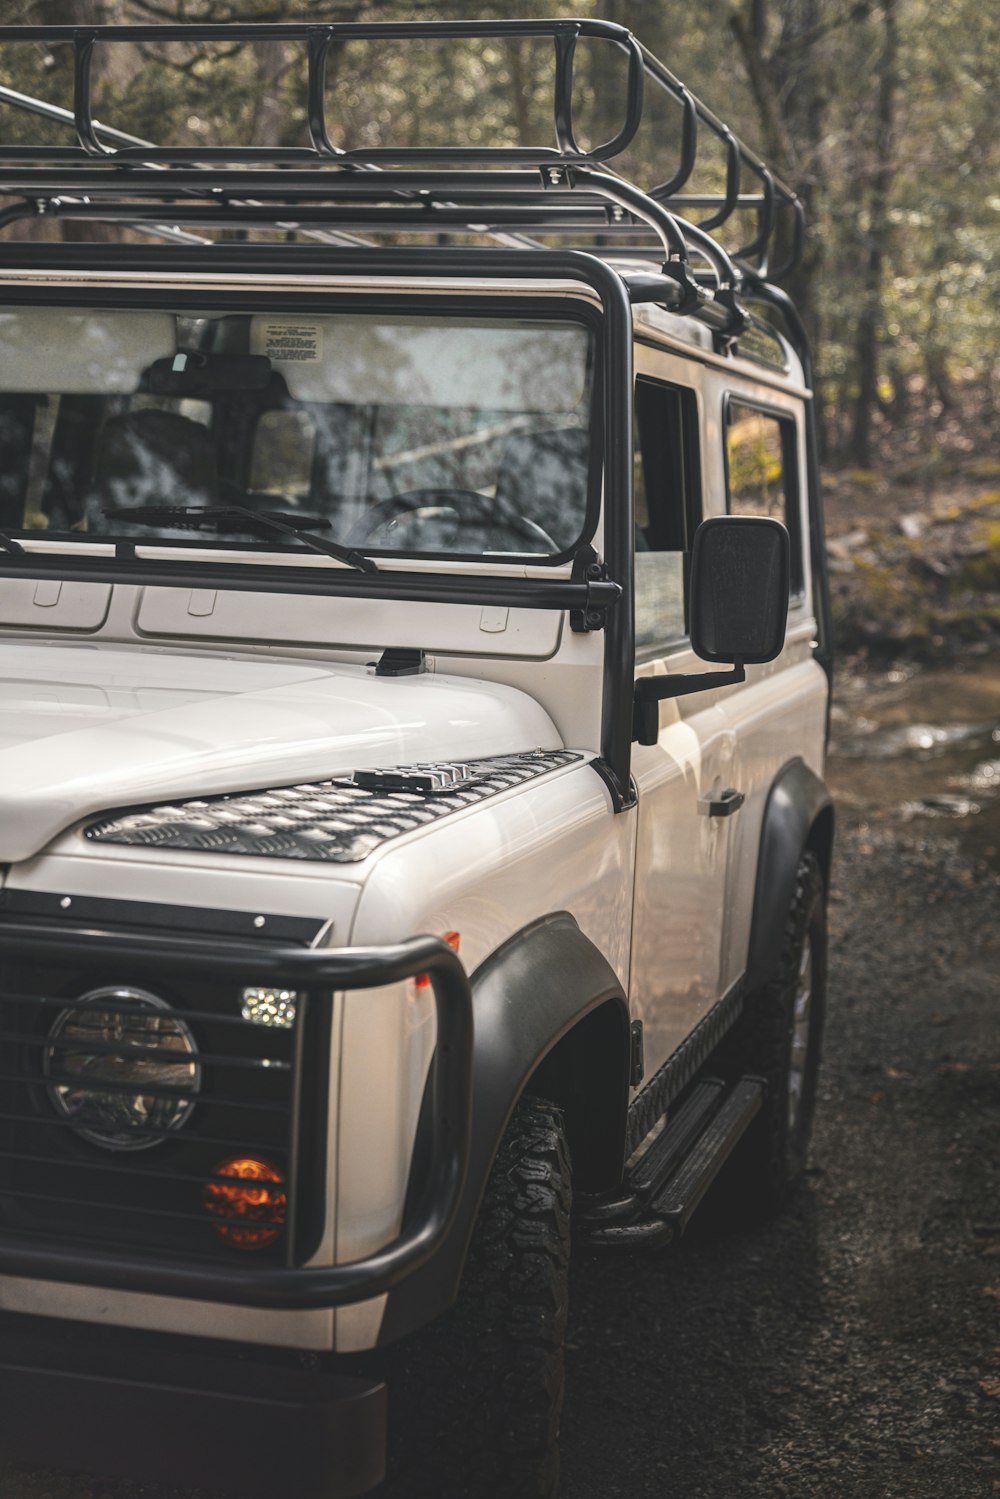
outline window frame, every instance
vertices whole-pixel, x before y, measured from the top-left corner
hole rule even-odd
[[[587,490],[579,533],[570,546],[555,555],[530,552],[477,553],[473,552],[361,548],[373,561],[410,564],[415,571],[437,563],[472,565],[488,574],[490,568],[564,569],[591,548],[603,513],[606,445],[604,372],[606,329],[603,314],[581,296],[568,298],[542,294],[521,297],[500,292],[476,291],[457,295],[408,291],[374,291],[363,300],[340,290],[321,295],[314,291],[298,294],[225,289],[184,291],[156,286],[138,292],[129,288],[88,286],[84,293],[54,302],[39,288],[29,299],[0,296],[0,305],[52,306],[61,304],[122,311],[163,309],[177,314],[182,305],[186,314],[294,312],[300,316],[363,310],[372,317],[402,315],[465,319],[490,318],[583,325],[591,335],[592,374],[589,401],[589,452]],[[277,558],[273,567],[302,557],[303,549],[272,540],[247,542],[223,535],[206,533],[192,536],[142,539],[140,545],[169,547],[181,560],[186,553],[228,554],[237,562],[244,556],[264,555]],[[58,544],[89,542],[117,545],[134,543],[138,538],[109,531],[97,534],[55,529],[45,531],[46,539]],[[11,526],[7,528],[16,539],[37,539],[38,532]],[[73,398],[105,403],[107,394]],[[74,469],[82,472],[84,454],[76,453]]]
[[[790,547],[789,606],[802,604],[806,597],[806,568],[804,552],[805,535],[802,518],[802,495],[800,451],[796,413],[786,408],[772,404],[756,396],[749,396],[737,390],[726,390],[722,405],[722,452],[724,469],[726,514],[733,515],[728,435],[730,428],[730,411],[734,403],[777,421],[781,432],[785,525],[789,533]],[[794,496],[794,504],[790,504],[790,496]],[[794,515],[794,525],[788,522]]]
[[[701,393],[696,386],[642,372],[635,374],[633,382],[633,417],[635,436],[632,449],[642,458],[641,431],[638,419],[638,391],[641,384],[667,391],[679,398],[681,431],[683,447],[680,464],[683,492],[681,511],[686,546],[682,551],[683,631],[634,648],[636,665],[658,660],[690,644],[690,574],[691,552],[695,532],[705,516],[702,451],[702,408]],[[663,554],[676,556],[677,552],[664,548]],[[647,485],[646,502],[649,510],[649,491]]]

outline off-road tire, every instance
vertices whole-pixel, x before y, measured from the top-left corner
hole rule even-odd
[[[455,1307],[442,1319],[400,1347],[390,1379],[390,1493],[417,1499],[554,1499],[558,1489],[558,1431],[564,1391],[564,1339],[567,1316],[571,1194],[570,1160],[561,1110],[547,1101],[525,1096],[511,1118],[487,1185]]]
[[[716,1203],[752,1215],[771,1213],[782,1207],[805,1168],[815,1107],[825,1008],[827,967],[826,903],[823,877],[816,856],[807,851],[798,864],[794,895],[788,911],[781,948],[771,980],[747,998],[742,1017],[720,1049],[719,1063],[731,1076],[752,1075],[762,1077],[768,1085],[762,1108],[720,1180]],[[789,1117],[789,1095],[796,1002],[800,984],[800,967],[807,940],[811,950],[811,990],[807,1047],[797,1113],[793,1124]]]

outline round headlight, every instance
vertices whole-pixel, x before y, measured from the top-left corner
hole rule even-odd
[[[183,1126],[195,1106],[193,1096],[201,1085],[201,1068],[195,1059],[198,1047],[190,1030],[165,1001],[145,991],[125,986],[94,989],[59,1014],[51,1029],[42,1065],[49,1082],[48,1093],[56,1110],[69,1119],[83,1139],[112,1150],[134,1150],[152,1147]],[[172,1089],[185,1096],[170,1097]]]

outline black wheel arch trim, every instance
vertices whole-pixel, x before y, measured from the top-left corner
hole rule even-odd
[[[816,853],[828,890],[833,840],[834,814],[831,796],[825,784],[799,757],[786,763],[773,782],[766,803],[761,830],[746,982],[753,989],[770,977],[781,944],[786,916],[794,894],[797,867],[806,849]]]
[[[483,1192],[509,1119],[522,1093],[536,1093],[561,1105],[566,1117],[575,1180],[591,1190],[610,1189],[619,1183],[624,1163],[629,1084],[630,1033],[627,998],[611,965],[567,911],[546,914],[511,936],[471,975],[474,1015],[473,1114],[468,1173],[460,1204],[450,1231],[432,1259],[390,1292],[379,1336],[380,1344],[392,1343],[442,1314],[454,1302]],[[411,1171],[410,1193],[414,1190],[422,1156],[419,1127]]]

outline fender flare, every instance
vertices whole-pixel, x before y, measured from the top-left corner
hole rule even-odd
[[[487,1179],[511,1114],[528,1084],[566,1109],[576,1177],[578,1156],[587,1183],[615,1184],[624,1164],[629,1079],[630,1022],[627,1000],[614,970],[567,911],[543,916],[508,939],[472,974],[474,1024],[472,1129],[468,1173],[456,1219],[444,1243],[430,1261],[389,1294],[379,1336],[380,1345],[393,1342],[443,1313],[454,1301]],[[420,1170],[422,1128],[418,1128],[411,1168],[411,1190]]]
[[[798,757],[783,767],[771,785],[762,822],[747,969],[747,986],[752,990],[768,980],[781,947],[787,914],[793,898],[798,863],[807,849],[817,854],[828,890],[835,814],[827,785]]]

